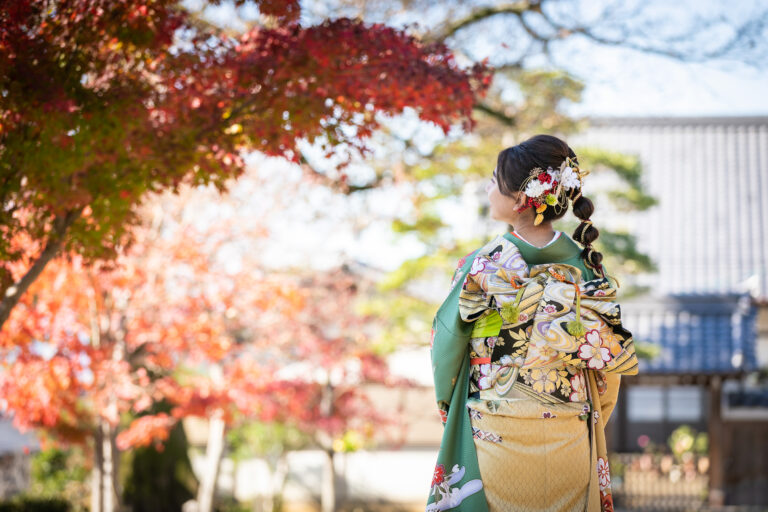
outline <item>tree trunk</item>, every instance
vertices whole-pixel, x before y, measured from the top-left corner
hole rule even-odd
[[[209,427],[206,451],[206,457],[197,497],[198,512],[212,512],[216,488],[224,446],[226,426],[224,420],[222,410],[216,410],[209,419]],[[214,386],[221,386],[223,382],[223,371],[221,365],[213,364],[210,370],[210,377]]]
[[[4,290],[0,290],[2,297],[0,301],[0,331],[9,316],[11,311],[29,287],[39,276],[48,262],[52,260],[58,253],[63,243],[64,236],[71,225],[81,214],[83,208],[69,211],[64,215],[56,217],[52,224],[52,232],[41,254],[20,280]]]
[[[322,477],[321,496],[321,508],[322,512],[334,512],[336,507],[334,458],[335,452],[331,449],[326,449],[324,452],[326,456],[325,458]]]
[[[282,512],[283,508],[283,497],[289,469],[287,459],[287,455],[284,451],[280,455],[277,461],[272,481],[272,491],[270,512]]]
[[[210,512],[212,511],[224,443],[225,425],[222,411],[216,411],[209,420],[209,429],[206,453],[205,465],[202,473],[197,497],[198,507],[198,512]]]
[[[101,419],[95,433],[94,454],[94,465],[92,473],[92,479],[91,512],[119,512],[121,508],[118,471],[119,467],[119,453],[115,444],[116,433],[106,420]]]
[[[268,456],[266,458],[271,474],[270,485],[265,494],[259,496],[253,503],[252,512],[282,512],[283,508],[283,496],[289,469],[287,462],[287,455],[283,450],[279,455],[273,465],[272,461],[272,457]]]
[[[98,423],[94,435],[94,463],[92,479],[91,512],[119,512],[122,508],[120,503],[121,493],[119,481],[119,452],[116,445],[117,427],[113,427],[105,418],[99,415],[97,419]],[[102,347],[102,339],[111,340],[109,324],[103,334],[98,309],[92,296],[89,300],[89,306],[91,334],[91,342],[94,347]],[[123,360],[125,356],[123,331],[118,330],[117,336],[119,341],[113,342],[112,360],[117,361]],[[107,410],[117,410],[116,400],[113,395],[107,405]],[[121,322],[125,322],[124,315]]]
[[[316,433],[316,438],[325,455],[321,480],[321,512],[334,512],[336,506],[335,477],[333,440],[331,435],[327,432],[321,430]],[[326,418],[330,418],[333,414],[334,410],[334,386],[330,383],[330,376],[323,389],[321,398],[320,409]]]

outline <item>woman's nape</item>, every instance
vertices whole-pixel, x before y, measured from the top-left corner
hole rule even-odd
[[[532,244],[536,246],[543,246],[553,239],[555,232],[550,219],[534,226],[535,212],[532,208],[523,209],[526,199],[525,194],[521,191],[513,192],[511,196],[502,194],[496,180],[496,169],[485,188],[489,201],[489,216],[495,220],[502,221],[513,227],[515,231]]]

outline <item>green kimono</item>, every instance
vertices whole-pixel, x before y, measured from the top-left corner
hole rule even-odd
[[[613,356],[605,356],[612,366],[605,371],[620,373],[636,373],[636,362],[630,334],[621,328],[617,309],[606,302],[616,294],[613,285],[607,278],[597,279],[580,259],[581,248],[564,233],[546,248],[536,248],[507,232],[459,262],[449,295],[438,310],[433,322],[431,351],[437,401],[445,427],[426,511],[452,510],[482,512],[489,511],[474,440],[480,434],[493,440],[493,435],[474,428],[468,409],[470,366],[477,364],[477,356],[471,361],[470,339],[497,336],[502,329],[515,335],[514,326],[522,327],[517,338],[531,333],[530,323],[545,316],[540,304],[547,291],[559,287],[560,293],[570,285],[583,284],[579,291],[582,301],[595,306],[595,311],[588,311],[594,323],[600,314],[611,323],[621,343],[614,343]],[[548,360],[519,358],[515,372],[546,369],[560,361],[585,368],[596,361],[604,367],[606,362],[600,359],[579,359],[579,343],[593,350],[582,338],[576,339],[560,330],[561,339],[569,338],[569,343],[561,343],[561,350]],[[516,296],[522,319],[530,318],[529,323],[511,322],[506,311],[504,320],[499,314],[503,305]],[[609,499],[609,491],[602,484],[599,489],[604,496],[597,498],[597,484],[590,483],[591,504]],[[569,314],[571,319],[579,317],[568,304],[561,306],[559,315]],[[514,276],[525,277],[526,285],[509,286]],[[492,266],[501,255],[508,264],[505,268]],[[486,282],[489,277],[496,279],[492,285]],[[606,413],[600,422],[601,429],[607,417]],[[591,282],[589,286],[583,287],[584,280]],[[591,382],[597,396],[594,377]],[[523,344],[523,357],[528,347]]]

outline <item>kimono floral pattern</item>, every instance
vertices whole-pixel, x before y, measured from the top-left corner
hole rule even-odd
[[[446,510],[457,507],[466,498],[480,491],[483,487],[481,479],[473,479],[468,481],[459,487],[458,484],[464,476],[466,472],[465,467],[460,467],[458,464],[454,465],[450,473],[447,473],[444,464],[438,464],[434,470],[431,488],[431,495],[435,496],[435,501],[426,507],[426,512],[434,512]]]
[[[549,360],[553,359],[557,356],[557,352],[546,343],[546,340],[538,339],[529,345],[527,353],[527,357],[542,360]]]
[[[485,263],[478,259],[474,259],[469,275],[473,276],[478,274],[483,271],[486,267]]]
[[[604,395],[607,390],[607,382],[605,374],[602,370],[595,372],[596,379],[596,383],[599,395]]]
[[[445,478],[445,468],[443,464],[438,464],[435,469],[432,480],[431,487],[434,487],[443,483]]]
[[[499,391],[508,390],[512,386],[524,386],[534,393],[547,396],[557,402],[579,402],[587,399],[585,378],[582,369],[575,365],[550,368],[522,368],[527,355],[534,351],[545,352],[553,349],[532,343],[527,343],[526,330],[531,328],[522,326],[516,330],[502,331],[502,336],[479,337],[470,339],[470,392],[474,392],[492,389]],[[510,354],[502,356],[498,363],[491,363],[491,356],[496,345],[511,346],[512,350]],[[506,382],[515,367],[520,368],[514,382]]]
[[[600,491],[602,512],[614,512],[611,488],[611,480],[608,460],[603,457],[599,457],[597,461],[598,482]]]
[[[508,386],[525,387],[532,393],[544,395],[557,402],[581,402],[587,399],[585,378],[582,370],[575,367],[561,367],[546,369],[520,369],[514,383],[505,383],[504,379],[510,377],[510,370],[521,364],[521,359],[514,360],[506,356],[500,364],[483,363],[470,365],[470,392],[474,392],[492,389],[500,389],[504,383]],[[477,354],[487,353],[487,346],[485,350],[471,351],[471,361],[483,360]],[[476,347],[481,339],[472,339],[472,346]]]
[[[447,423],[448,411],[443,409],[438,409],[438,413],[440,418],[441,423],[444,425]]]
[[[451,290],[455,287],[458,282],[460,277],[462,274],[461,270],[465,263],[467,258],[474,253],[468,253],[465,257],[461,258],[458,262],[457,268],[454,270],[454,274],[451,283],[450,288]]]
[[[557,367],[559,368],[541,369],[537,368],[531,369],[522,369],[516,386],[526,386],[533,392],[540,395],[545,395],[551,400],[558,402],[580,402],[586,400],[586,390],[582,370],[574,367]]]
[[[557,389],[559,382],[567,373],[565,370],[555,369],[544,369],[536,368],[526,373],[533,389],[539,393],[546,393],[551,394]]]
[[[607,362],[611,360],[611,355],[608,347],[604,345],[599,333],[595,328],[585,334],[585,342],[580,345],[578,355],[582,359],[586,361],[589,368],[597,370],[605,368]]]
[[[477,365],[473,365],[473,373],[477,379],[477,389],[489,389],[492,385],[492,381],[494,373],[491,364],[481,364]]]
[[[568,399],[572,402],[583,401],[587,400],[586,388],[586,384],[585,379],[583,373],[577,373],[571,377],[570,381],[571,387],[571,392]]]

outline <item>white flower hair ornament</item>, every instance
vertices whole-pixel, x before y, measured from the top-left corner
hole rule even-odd
[[[550,206],[554,208],[556,214],[566,208],[569,194],[572,189],[579,189],[578,193],[572,198],[573,202],[580,197],[583,179],[590,171],[581,170],[576,161],[568,157],[562,163],[557,171],[549,166],[546,171],[538,167],[531,170],[529,175],[522,184],[521,189],[527,196],[526,204],[517,211],[523,211],[530,207],[534,207],[536,211],[534,225],[540,224],[543,220],[543,212]]]

